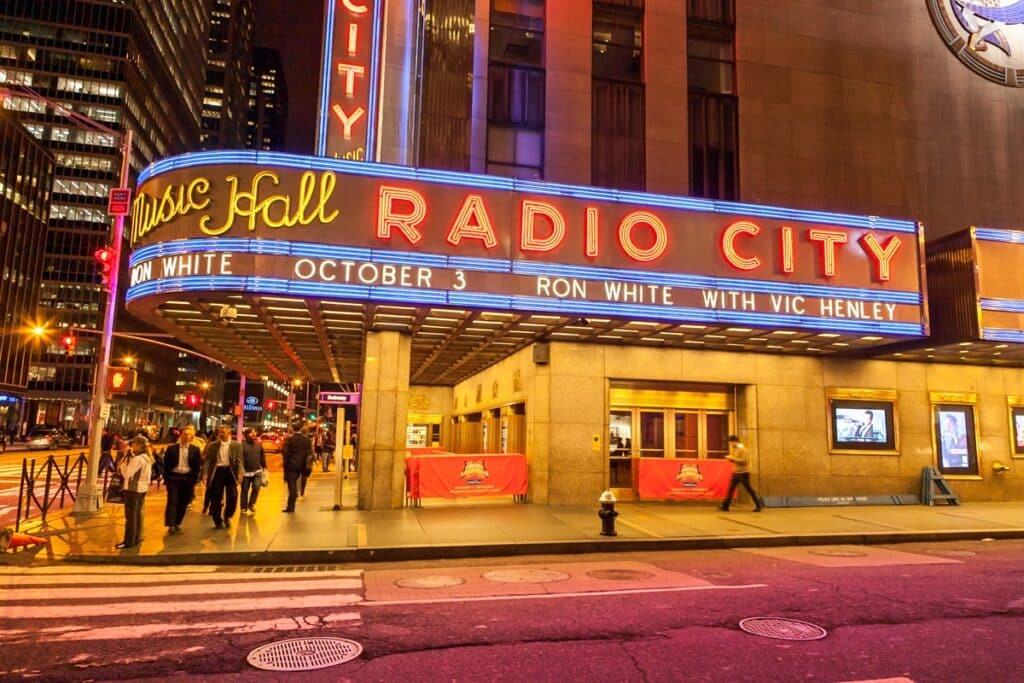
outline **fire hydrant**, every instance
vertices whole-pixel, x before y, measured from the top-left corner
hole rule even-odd
[[[610,490],[606,490],[600,497],[599,502],[602,508],[598,511],[598,515],[602,522],[602,529],[599,535],[606,536],[617,536],[615,525],[615,520],[619,514],[615,509],[616,498]]]

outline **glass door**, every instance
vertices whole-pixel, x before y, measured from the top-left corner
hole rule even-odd
[[[666,419],[664,410],[655,411],[641,410],[639,416],[639,433],[640,437],[639,452],[639,457],[666,457],[665,444],[666,438],[665,431]]]
[[[675,458],[698,458],[700,451],[700,411],[674,411],[675,435]]]
[[[705,457],[711,459],[724,459],[728,453],[728,437],[730,433],[730,414],[719,412],[705,412],[704,419],[705,435]]]

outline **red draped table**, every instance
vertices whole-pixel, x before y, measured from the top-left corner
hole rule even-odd
[[[511,495],[518,502],[524,502],[527,492],[528,478],[526,457],[522,454],[453,454],[434,448],[415,448],[409,449],[406,461],[406,493],[408,504],[412,507],[419,507],[423,498],[455,498]]]
[[[640,500],[723,500],[727,494],[733,468],[728,460],[708,459],[635,458],[633,462],[633,494]]]

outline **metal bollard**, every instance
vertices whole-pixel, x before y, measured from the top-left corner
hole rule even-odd
[[[600,497],[599,502],[602,508],[598,511],[598,515],[602,523],[602,529],[599,535],[606,536],[617,536],[615,525],[615,520],[619,514],[615,509],[616,498],[610,490],[606,490]]]

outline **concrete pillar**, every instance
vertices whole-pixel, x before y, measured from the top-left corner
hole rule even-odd
[[[414,118],[417,113],[415,104],[416,90],[417,54],[422,48],[417,12],[419,4],[414,0],[393,0],[385,4],[384,35],[382,45],[382,62],[377,161],[385,163],[404,165],[413,165],[415,158]]]
[[[359,483],[358,508],[365,510],[401,509],[404,501],[404,481],[405,445],[409,392],[411,338],[406,334],[393,331],[367,332],[364,363],[359,434]]]
[[[646,3],[644,24],[646,149],[646,191],[684,195],[689,194],[688,103],[687,67],[687,27],[686,4],[677,0],[659,0]]]
[[[546,6],[545,44],[546,64],[545,180],[586,185],[591,183],[592,82],[593,23],[592,3],[566,2],[548,2]]]
[[[474,20],[476,28],[474,35],[470,154],[470,171],[476,173],[486,173],[488,123],[488,105],[487,101],[488,83],[489,53],[490,0],[474,0]]]

